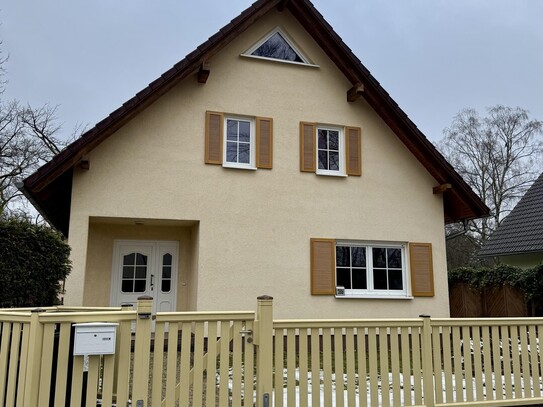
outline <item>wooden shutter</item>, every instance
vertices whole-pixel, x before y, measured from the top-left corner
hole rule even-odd
[[[300,122],[300,171],[305,172],[315,172],[316,168],[316,156],[315,158],[316,150],[316,124],[314,123]]]
[[[257,168],[272,169],[273,153],[272,149],[273,145],[273,123],[271,118],[264,118],[256,117],[256,164]]]
[[[222,113],[212,112],[206,111],[205,134],[205,164],[222,164],[223,155],[222,152],[223,127],[224,117]]]
[[[432,247],[431,243],[410,243],[409,246],[411,273],[412,292],[414,297],[434,297],[433,265],[432,258]]]
[[[311,275],[311,295],[335,295],[335,241],[332,239],[311,239],[311,257],[310,261]]]
[[[346,147],[346,169],[347,175],[361,176],[361,129],[357,127],[348,127],[345,129]]]

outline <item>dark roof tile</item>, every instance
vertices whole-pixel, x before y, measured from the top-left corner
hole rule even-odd
[[[478,255],[485,257],[488,256],[498,256],[536,252],[543,252],[543,172],[504,220],[485,243]]]

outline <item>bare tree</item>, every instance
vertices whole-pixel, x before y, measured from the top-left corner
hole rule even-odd
[[[1,98],[6,83],[5,78],[5,65],[8,57],[3,57],[0,52],[0,216],[29,211],[22,195],[15,186],[15,181],[29,175],[41,165],[60,151],[69,142],[57,138],[60,129],[56,115],[56,108],[46,105],[39,108],[34,108],[28,105],[23,105],[16,101],[6,101]]]
[[[486,240],[542,171],[543,143],[541,136],[543,132],[543,122],[529,118],[528,111],[518,107],[514,108],[498,105],[488,109],[486,117],[482,117],[473,109],[464,109],[456,115],[450,127],[444,130],[445,138],[439,142],[438,147],[449,161],[472,188],[478,194],[491,210],[492,217],[469,223],[474,237],[480,242]]]

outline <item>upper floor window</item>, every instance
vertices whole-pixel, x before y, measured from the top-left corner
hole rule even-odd
[[[300,170],[304,172],[312,172],[321,175],[344,176],[361,176],[362,172],[361,151],[361,129],[357,127],[326,125],[317,123],[305,122],[300,122]]]
[[[249,119],[236,118],[232,117],[225,117],[225,134],[224,165],[228,166],[250,168],[255,168],[254,161],[254,121]]]
[[[317,127],[317,138],[316,142],[317,146],[317,174],[334,175],[345,175],[344,162],[344,151],[343,130],[339,128]]]
[[[273,160],[273,118],[246,116],[207,111],[205,123],[205,163],[220,165],[224,167],[247,169],[271,169]]]
[[[301,51],[288,36],[285,31],[279,28],[275,28],[272,32],[267,35],[261,40],[254,45],[242,55],[252,57],[267,59],[284,62],[314,66],[306,56]]]

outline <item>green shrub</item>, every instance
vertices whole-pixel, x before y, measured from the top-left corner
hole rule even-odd
[[[61,290],[61,284],[71,270],[71,264],[69,260],[70,249],[60,234],[47,226],[32,224],[25,220],[17,219],[0,220],[0,307],[29,307],[55,305],[59,303],[58,296]]]

